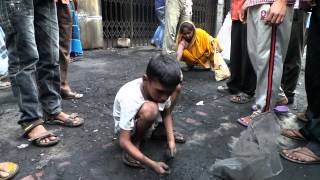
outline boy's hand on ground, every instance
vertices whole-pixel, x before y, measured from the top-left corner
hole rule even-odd
[[[287,5],[287,0],[276,0],[271,6],[269,10],[268,14],[266,18],[266,24],[273,25],[277,25],[283,22],[283,21],[285,17]]]
[[[170,173],[168,165],[162,162],[154,162],[152,166],[152,169],[160,175],[166,175]]]
[[[173,141],[171,141],[168,143],[170,152],[170,157],[173,158],[176,154],[176,150],[177,152],[176,148],[176,144],[174,139]]]

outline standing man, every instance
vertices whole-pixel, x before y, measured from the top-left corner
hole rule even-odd
[[[256,75],[251,63],[248,53],[247,44],[247,25],[241,22],[239,18],[239,13],[241,10],[242,6],[245,2],[245,0],[232,0],[231,16],[232,20],[231,35],[231,40],[230,63],[230,67],[231,75],[226,84],[222,86],[218,86],[218,92],[226,93],[235,94],[230,97],[230,102],[242,104],[250,102],[253,98],[255,92],[256,84]]]
[[[61,86],[61,94],[62,98],[67,99],[78,99],[82,97],[83,97],[83,95],[73,91],[72,90],[67,79],[68,70],[68,66],[70,62],[70,46],[72,38],[72,28],[73,22],[69,5],[70,4],[69,0],[58,0],[57,3],[57,13],[59,29],[59,62],[60,66]]]
[[[280,153],[282,157],[290,161],[301,164],[320,164],[320,98],[320,80],[320,70],[319,72],[320,64],[320,48],[319,44],[320,40],[320,1],[318,0],[316,1],[317,7],[313,8],[308,35],[307,46],[306,68],[305,71],[305,82],[307,97],[308,104],[308,108],[306,114],[308,121],[304,127],[300,130],[288,129],[284,129],[281,133],[285,136],[294,139],[303,140],[309,142],[304,146],[288,150],[284,150]]]
[[[240,20],[244,22],[247,15],[247,33],[248,53],[257,76],[257,84],[255,93],[256,95],[256,100],[252,115],[238,119],[238,122],[245,126],[251,123],[253,117],[260,113],[272,110],[275,106],[277,101],[284,99],[287,100],[283,92],[280,92],[281,81],[283,69],[283,64],[286,54],[290,37],[292,21],[293,13],[293,6],[295,0],[247,0],[244,5],[240,14]]]
[[[296,0],[294,7],[294,13],[292,26],[290,40],[287,54],[284,63],[282,81],[282,88],[285,94],[288,99],[288,104],[293,104],[294,102],[295,90],[298,82],[301,66],[301,60],[303,56],[305,44],[306,34],[306,23],[308,16],[307,10],[301,9],[300,10],[299,3],[300,0]]]
[[[169,54],[173,53],[176,49],[176,44],[175,42],[178,24],[185,21],[191,21],[192,15],[192,7],[193,3],[192,0],[166,0],[165,17],[165,29],[164,36],[163,49],[164,53],[168,53]]]
[[[59,36],[57,19],[56,4],[55,0],[4,0],[0,2],[0,26],[4,29],[6,36],[6,44],[8,49],[9,61],[9,74],[12,85],[13,94],[17,100],[21,114],[20,120],[18,122],[22,127],[24,131],[24,137],[28,138],[35,146],[49,146],[57,144],[60,140],[57,136],[47,131],[43,124],[45,119],[47,123],[76,127],[83,124],[83,119],[79,118],[76,114],[69,115],[63,112],[61,106],[59,65],[58,61],[59,55],[59,45],[58,40]]]

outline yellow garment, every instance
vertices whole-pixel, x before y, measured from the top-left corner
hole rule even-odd
[[[193,38],[186,48],[184,49],[182,57],[182,60],[191,65],[200,65],[205,68],[208,69],[212,67],[213,67],[214,62],[214,58],[213,58],[215,51],[214,47],[216,47],[218,52],[219,52],[223,51],[218,41],[218,39],[214,38],[207,33],[207,32],[200,28],[196,28]],[[181,35],[179,32],[177,39],[177,46],[183,40]]]

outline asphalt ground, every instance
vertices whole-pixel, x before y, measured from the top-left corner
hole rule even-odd
[[[117,144],[113,142],[113,127],[112,108],[115,95],[119,88],[125,83],[143,75],[149,58],[160,52],[150,47],[143,47],[139,48],[117,49],[87,51],[82,59],[70,65],[69,79],[72,86],[76,91],[83,93],[84,97],[79,100],[63,100],[63,110],[67,112],[78,112],[85,120],[85,125],[78,128],[68,128],[57,126],[46,126],[59,136],[62,140],[58,145],[50,148],[40,148],[30,145],[23,148],[17,147],[29,143],[21,137],[21,130],[17,123],[19,117],[18,108],[10,90],[0,90],[0,161],[8,160],[16,162],[22,167],[15,179],[56,180],[120,180],[143,179],[149,180],[158,179],[187,180],[199,180],[214,179],[211,168],[217,159],[229,158],[231,147],[245,128],[237,124],[236,119],[251,113],[250,104],[239,105],[230,103],[227,95],[218,93],[216,89],[218,85],[224,84],[224,82],[216,82],[212,72],[197,69],[184,73],[183,89],[177,105],[173,113],[175,129],[183,133],[188,139],[187,143],[177,145],[178,154],[173,161],[167,162],[170,166],[171,174],[165,177],[160,177],[149,169],[133,169],[126,166],[121,162],[121,150]],[[283,171],[277,176],[270,178],[270,180],[281,180],[285,179],[296,180],[318,180],[320,176],[319,165],[297,165],[282,159]],[[287,127],[297,127],[302,125],[295,118],[294,113],[304,110],[307,106],[304,88],[304,70],[302,70],[297,90],[296,103],[290,106],[290,113],[280,118]],[[152,159],[165,161],[166,142],[148,141],[142,145],[142,151]],[[294,142],[284,138],[285,145],[296,146]],[[195,105],[198,101],[203,101],[205,105],[199,106]]]

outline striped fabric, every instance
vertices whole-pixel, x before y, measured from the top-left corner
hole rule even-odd
[[[262,4],[270,4],[274,2],[276,0],[246,0],[245,5],[246,3],[246,7],[249,7]],[[295,5],[295,0],[287,0],[287,4],[293,5],[294,3]]]

